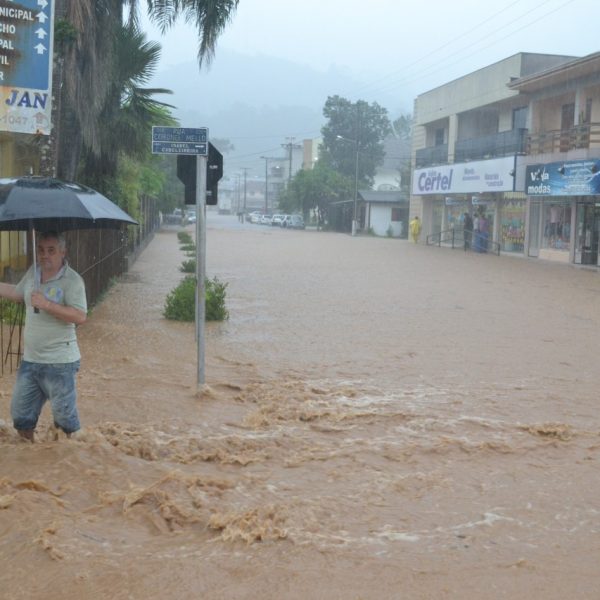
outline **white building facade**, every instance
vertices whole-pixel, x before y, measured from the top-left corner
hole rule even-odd
[[[522,162],[529,149],[529,137],[532,124],[532,107],[529,97],[510,84],[571,62],[574,57],[520,53],[420,95],[415,100],[412,154],[413,165],[410,216],[420,215],[423,223],[422,240],[462,227],[464,213],[485,216],[491,244],[500,251],[522,253],[527,252],[528,206]]]

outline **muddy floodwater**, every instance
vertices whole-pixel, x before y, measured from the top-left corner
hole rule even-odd
[[[78,440],[54,439],[46,406],[34,445],[18,441],[9,421],[12,374],[0,380],[0,599],[39,600],[345,599],[596,599],[600,597],[600,309],[600,273],[527,259],[473,254],[415,245],[406,241],[239,224],[235,217],[209,215],[207,273],[227,283],[228,322],[206,324],[206,388],[197,390],[194,325],[167,321],[161,316],[166,294],[178,283],[183,259],[175,229],[159,232],[125,277],[113,287],[79,332],[83,357],[79,385],[83,434]]]

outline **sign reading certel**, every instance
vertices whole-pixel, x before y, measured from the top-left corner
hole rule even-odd
[[[152,131],[152,153],[157,154],[193,155],[208,156],[208,128],[188,128],[166,127],[153,126]]]
[[[419,195],[480,193],[514,191],[515,182],[514,178],[515,166],[515,156],[465,163],[456,163],[414,170],[413,176],[413,195]]]
[[[53,36],[54,0],[3,0],[0,4],[0,130],[27,133],[39,133],[48,134],[50,130]]]

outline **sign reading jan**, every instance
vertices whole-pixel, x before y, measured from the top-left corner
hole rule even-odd
[[[36,133],[49,134],[50,130],[53,39],[54,0],[3,0],[0,4],[0,130],[25,133]]]

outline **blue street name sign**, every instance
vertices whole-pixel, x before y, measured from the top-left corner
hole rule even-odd
[[[49,91],[50,86],[52,53],[52,30],[53,0],[20,0],[16,2],[8,0],[0,4],[0,86]]]
[[[158,127],[152,127],[152,153],[157,154],[182,154],[208,156],[208,128],[192,128]]]

